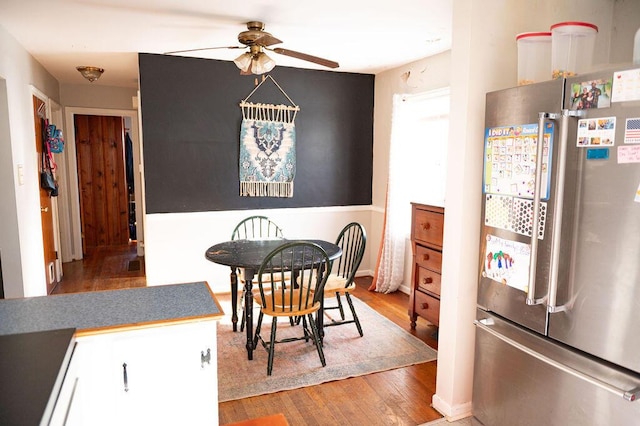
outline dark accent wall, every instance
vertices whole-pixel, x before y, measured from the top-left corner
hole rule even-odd
[[[300,108],[296,121],[296,172],[293,198],[243,197],[239,196],[239,133],[242,116],[238,103],[247,97],[255,87],[255,76],[242,76],[233,62],[150,54],[139,54],[139,64],[147,213],[186,212],[249,209],[368,205],[372,202],[374,75],[299,69],[277,66],[270,74]],[[255,103],[290,104],[272,81],[268,80],[248,100]]]

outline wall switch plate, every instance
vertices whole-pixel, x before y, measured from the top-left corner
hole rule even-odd
[[[18,164],[17,166],[18,180],[18,184],[20,185],[24,185],[24,168],[23,164]]]

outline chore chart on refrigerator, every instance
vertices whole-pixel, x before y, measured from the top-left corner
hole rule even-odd
[[[543,239],[547,205],[544,200],[548,200],[550,193],[551,159],[554,127],[553,123],[546,123],[543,135],[541,185],[539,220],[535,227],[532,222],[536,169],[538,150],[538,124],[530,124],[487,128],[485,132],[483,189],[484,193],[484,225],[529,237],[535,232],[539,239]],[[528,284],[528,271],[530,263],[530,244],[496,236],[490,233],[486,235],[483,271],[483,276],[517,289],[526,292]]]

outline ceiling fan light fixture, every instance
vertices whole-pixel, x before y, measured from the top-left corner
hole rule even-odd
[[[77,66],[76,69],[80,72],[83,77],[93,83],[95,81],[100,78],[104,71],[104,69],[102,68],[91,66]]]
[[[244,72],[248,72],[251,66],[253,56],[249,52],[245,52],[239,56],[235,59],[234,58],[234,62],[239,69]]]
[[[259,52],[253,59],[251,67],[251,73],[258,75],[266,73],[270,71],[274,68],[276,64],[274,60],[268,56],[263,52]]]

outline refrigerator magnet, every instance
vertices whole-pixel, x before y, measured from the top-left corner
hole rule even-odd
[[[602,146],[613,146],[615,143],[615,139],[616,117],[603,117],[597,118],[582,119],[578,120],[578,126],[576,147]]]
[[[620,102],[640,100],[640,69],[633,69],[630,70],[615,72],[613,77],[612,102]]]
[[[586,158],[589,160],[605,160],[609,159],[609,148],[589,148],[587,149]]]
[[[640,163],[640,145],[630,145],[626,146],[619,146],[617,153],[618,164]]]
[[[640,143],[640,118],[628,118],[625,123],[624,142],[626,144],[633,144]]]
[[[611,103],[612,79],[598,79],[571,84],[571,109],[576,110],[599,108],[606,108],[610,107]]]

